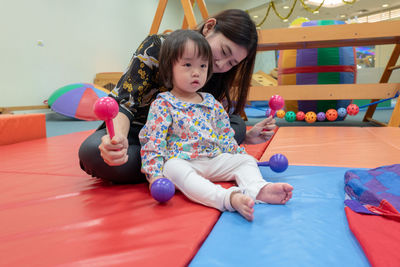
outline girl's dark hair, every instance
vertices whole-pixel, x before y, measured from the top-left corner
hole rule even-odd
[[[220,101],[226,100],[228,112],[235,114],[243,114],[247,99],[249,89],[254,67],[258,40],[258,36],[255,24],[250,17],[245,11],[236,9],[230,9],[221,12],[211,18],[216,18],[216,24],[213,31],[222,33],[226,38],[247,49],[247,57],[234,67],[227,72],[223,73],[214,73],[211,78],[201,90],[211,93]],[[198,31],[202,33],[205,25],[204,22],[199,26]]]
[[[168,35],[162,44],[160,52],[159,61],[159,71],[160,79],[164,86],[168,88],[173,88],[173,73],[172,69],[174,64],[181,58],[184,52],[186,44],[188,40],[192,40],[194,42],[197,52],[197,56],[202,58],[208,61],[207,81],[211,76],[213,72],[213,61],[212,52],[210,46],[208,42],[203,35],[196,31],[190,30],[176,30]]]

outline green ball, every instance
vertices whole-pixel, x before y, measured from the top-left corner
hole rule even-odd
[[[296,120],[296,115],[293,111],[289,111],[287,112],[286,112],[285,116],[285,120],[289,122],[292,122]]]

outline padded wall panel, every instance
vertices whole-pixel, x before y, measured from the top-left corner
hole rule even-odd
[[[12,144],[14,143],[46,137],[45,114],[20,114],[12,115],[6,114],[4,115],[0,115],[0,145]]]

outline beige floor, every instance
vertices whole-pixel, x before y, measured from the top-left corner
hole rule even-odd
[[[345,167],[364,168],[373,168],[386,165],[400,163],[400,128],[386,127],[314,127],[280,127],[276,134],[261,158],[260,161],[268,161],[273,154],[280,153],[284,154],[292,165],[319,166]]]

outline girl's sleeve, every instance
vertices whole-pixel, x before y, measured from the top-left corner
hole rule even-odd
[[[146,124],[139,133],[139,138],[141,145],[142,171],[146,176],[148,180],[153,177],[162,177],[164,161],[164,159],[167,154],[167,144],[166,139],[169,128],[172,122],[172,118],[168,111],[166,102],[159,98],[151,104]]]
[[[230,125],[229,117],[227,113],[221,103],[215,100],[215,110],[216,128],[218,139],[219,145],[223,152],[235,154],[238,153],[242,154],[246,154],[245,149],[239,146],[234,138],[235,133],[233,129]]]
[[[142,42],[134,54],[130,62],[126,71],[120,79],[115,88],[111,91],[110,95],[115,98],[120,105],[120,112],[124,113],[131,121],[133,117],[132,111],[141,106],[149,101],[146,96],[153,87],[158,87],[158,71],[159,62],[158,60],[161,47],[161,37],[158,35],[150,35]],[[157,84],[157,86],[151,86],[155,84]]]

